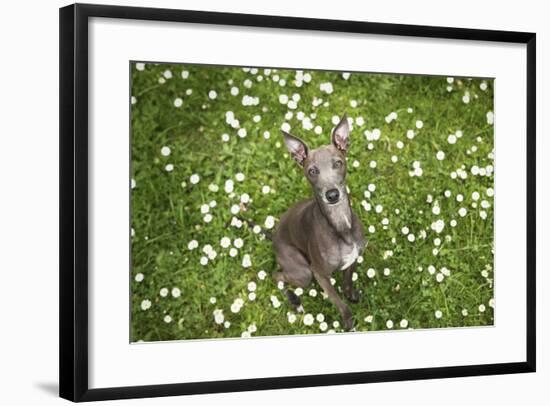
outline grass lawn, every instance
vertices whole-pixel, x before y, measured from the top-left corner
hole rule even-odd
[[[289,156],[280,133],[281,127],[306,141],[311,148],[330,142],[331,129],[345,111],[352,126],[347,179],[353,208],[362,221],[368,245],[354,275],[354,286],[362,291],[360,302],[351,306],[357,331],[493,325],[494,298],[493,241],[493,81],[480,79],[225,67],[167,64],[132,63],[131,70],[131,188],[131,341],[148,341],[343,332],[340,314],[314,281],[301,295],[306,314],[295,314],[271,277],[278,269],[270,242],[236,218],[249,218],[269,229],[289,206],[312,194],[300,168]],[[341,286],[342,274],[333,274],[335,286]]]

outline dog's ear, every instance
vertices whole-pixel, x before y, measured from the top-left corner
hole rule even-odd
[[[303,166],[308,154],[308,148],[305,142],[298,138],[284,131],[282,131],[284,137],[284,141],[287,148],[294,160],[295,160],[302,166]]]
[[[332,136],[332,143],[336,148],[344,153],[346,153],[348,149],[349,145],[349,134],[350,130],[348,122],[347,115],[344,113],[343,117],[333,131]]]

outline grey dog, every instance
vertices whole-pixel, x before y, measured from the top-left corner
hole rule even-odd
[[[285,143],[292,157],[303,169],[304,175],[311,185],[314,196],[295,204],[284,213],[272,238],[277,261],[283,271],[275,273],[275,281],[291,284],[296,287],[306,288],[314,277],[328,297],[338,308],[342,316],[344,327],[348,330],[353,329],[353,317],[348,305],[342,301],[330,280],[331,274],[337,271],[343,271],[343,293],[352,302],[359,301],[359,292],[352,287],[352,275],[356,266],[357,257],[364,251],[365,243],[362,225],[350,205],[346,184],[346,154],[348,150],[350,128],[345,114],[332,133],[332,142],[311,151],[303,140],[283,131]],[[285,292],[291,304],[298,310],[303,310],[299,297],[285,285]]]

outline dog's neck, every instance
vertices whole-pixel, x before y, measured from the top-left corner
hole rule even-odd
[[[316,197],[316,203],[322,215],[324,216],[328,223],[344,241],[349,242],[351,237],[352,223],[353,222],[351,209],[349,199],[347,194],[344,194],[338,203],[334,205],[327,204],[318,197]]]

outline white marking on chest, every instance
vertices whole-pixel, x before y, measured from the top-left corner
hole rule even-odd
[[[350,221],[347,216],[343,215],[345,216],[343,216],[346,224],[348,228],[351,228],[351,224]]]
[[[344,263],[340,269],[343,270],[347,269],[350,266],[355,262],[357,258],[359,253],[358,254],[357,246],[354,244],[352,251],[348,254],[343,256],[342,259]]]

